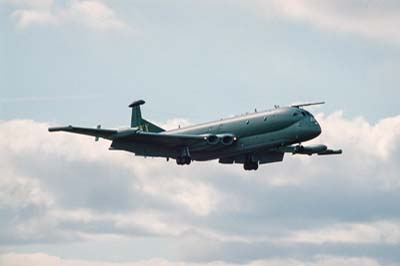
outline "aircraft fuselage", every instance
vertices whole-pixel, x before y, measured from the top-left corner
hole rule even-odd
[[[210,134],[217,135],[232,134],[236,138],[235,143],[227,147],[223,147],[224,144],[208,145],[204,143],[191,147],[190,152],[191,159],[200,161],[209,160],[225,157],[232,157],[240,154],[270,152],[271,149],[302,142],[315,138],[321,133],[321,129],[318,123],[312,115],[307,111],[301,108],[291,107],[284,107],[266,111],[253,113],[215,121],[191,126],[167,131],[159,134],[180,134],[203,135]],[[180,156],[180,150],[163,149],[158,145],[153,146],[149,143],[137,142],[139,143],[124,143],[114,141],[111,147],[115,149],[121,149],[130,151],[143,156],[176,158]]]

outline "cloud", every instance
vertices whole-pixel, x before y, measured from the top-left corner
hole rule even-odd
[[[215,261],[207,263],[194,263],[188,262],[170,261],[162,259],[155,259],[138,261],[124,262],[109,262],[91,261],[66,259],[42,253],[18,254],[14,253],[0,254],[0,265],[7,266],[37,265],[46,266],[58,265],[63,266],[114,266],[152,266],[158,265],[165,266],[201,266],[205,265],[226,266],[238,266],[243,264],[230,263],[219,261]],[[296,259],[285,259],[281,258],[266,260],[252,261],[245,264],[249,266],[300,266],[304,265],[311,266],[334,266],[338,265],[345,266],[379,266],[380,264],[375,260],[367,258],[350,257],[350,258],[343,257],[323,256],[317,256],[310,261],[305,260],[303,261]]]
[[[331,1],[303,0],[288,0],[260,1],[256,0],[257,6],[261,8],[270,15],[277,15],[294,21],[303,22],[324,30],[328,30],[336,32],[353,33],[362,36],[396,42],[400,42],[400,33],[396,30],[400,25],[400,6],[397,1],[345,1],[347,0]]]
[[[42,188],[39,180],[23,176],[19,176],[12,172],[8,172],[8,168],[2,171],[2,177],[0,180],[0,206],[8,206],[18,208],[22,208],[26,207],[30,205],[51,205],[52,201],[51,197],[45,190],[44,192]]]
[[[316,115],[323,128],[323,134],[313,142],[344,149],[344,155],[327,157],[287,155],[283,163],[264,165],[256,172],[244,172],[240,165],[221,165],[216,162],[194,163],[188,167],[181,167],[161,159],[140,158],[128,153],[108,150],[109,141],[94,142],[92,138],[69,134],[46,132],[49,124],[26,120],[0,121],[0,246],[12,248],[33,244],[81,242],[133,239],[140,237],[151,239],[164,238],[177,250],[182,261],[212,262],[218,260],[259,265],[292,265],[332,265],[342,258],[350,266],[364,261],[366,265],[380,265],[381,261],[391,261],[399,259],[398,255],[387,256],[387,250],[392,250],[400,242],[399,189],[400,116],[385,118],[373,125],[361,117],[348,119],[340,111],[329,115],[321,114]],[[171,120],[165,127],[175,127],[178,120]]]
[[[95,0],[69,0],[62,6],[53,0],[37,0],[33,1],[17,0],[8,0],[7,3],[15,8],[11,15],[11,16],[16,22],[18,27],[22,29],[37,25],[60,25],[71,24],[82,25],[95,30],[121,30],[129,27],[120,19],[117,16],[112,8],[103,2]]]
[[[116,17],[115,13],[110,7],[105,4],[101,2],[95,1],[73,1],[67,9],[61,11],[60,15],[65,21],[69,21],[74,22],[81,24],[86,25],[91,28],[100,30],[119,29],[124,29],[127,25]]]
[[[363,244],[374,243],[382,243],[392,245],[396,245],[400,243],[400,222],[394,222],[384,221],[382,222],[376,222],[369,224],[359,224],[355,223],[349,224],[335,224],[325,228],[315,230],[294,232],[292,235],[285,239],[285,241],[292,242],[317,244],[332,243],[359,243]]]
[[[4,2],[11,5],[23,7],[38,8],[50,8],[53,4],[53,0],[6,0],[2,1]]]
[[[12,13],[12,17],[16,19],[18,27],[22,28],[23,29],[35,24],[37,25],[56,24],[57,22],[57,17],[48,11],[44,10],[16,10],[16,11]]]

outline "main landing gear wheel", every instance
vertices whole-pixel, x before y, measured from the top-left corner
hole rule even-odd
[[[190,157],[186,156],[187,157],[179,157],[176,159],[176,163],[179,165],[190,165],[191,161],[192,161]]]
[[[258,168],[258,162],[246,162],[243,164],[244,170],[257,170]]]
[[[176,159],[176,163],[179,165],[188,165],[190,164],[192,160],[190,155],[189,148],[187,147],[183,147],[181,151],[179,156]]]

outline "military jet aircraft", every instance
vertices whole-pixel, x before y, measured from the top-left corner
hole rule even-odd
[[[321,134],[320,126],[312,114],[302,107],[323,104],[324,102],[309,103],[293,105],[286,107],[275,106],[275,109],[247,114],[167,131],[142,117],[140,106],[146,102],[139,99],[128,106],[132,109],[131,123],[130,128],[118,129],[103,129],[100,125],[95,128],[88,128],[71,126],[61,127],[49,127],[50,132],[62,131],[92,136],[97,140],[103,138],[111,141],[110,150],[121,150],[131,152],[138,156],[171,158],[175,159],[178,165],[188,165],[193,161],[205,161],[217,159],[224,164],[243,164],[245,170],[257,170],[259,165],[282,161],[285,153],[313,155],[312,154],[322,155],[341,154],[343,150],[336,150],[328,149],[326,145],[303,146],[301,143],[315,138]]]

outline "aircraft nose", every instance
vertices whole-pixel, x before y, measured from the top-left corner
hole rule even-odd
[[[298,140],[305,141],[313,139],[317,137],[321,134],[321,128],[318,122],[314,119],[304,119],[299,121],[297,125],[298,129],[296,134]]]
[[[312,133],[314,137],[316,137],[320,135],[321,133],[321,128],[320,126],[316,121],[315,124],[312,128]]]

